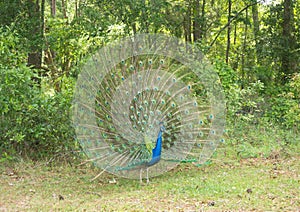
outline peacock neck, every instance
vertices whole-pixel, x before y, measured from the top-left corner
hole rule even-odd
[[[161,155],[162,141],[162,132],[161,129],[158,135],[158,138],[157,139],[155,148],[151,151],[153,151],[153,157],[156,156],[157,156]]]
[[[151,166],[159,162],[161,157],[162,141],[162,130],[159,131],[161,132],[159,132],[155,147],[152,151],[152,158],[151,160],[148,164],[148,166]]]

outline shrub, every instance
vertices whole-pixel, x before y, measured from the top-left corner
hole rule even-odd
[[[280,124],[280,125],[289,129],[292,129],[297,132],[300,130],[300,73],[294,75],[290,82],[282,88],[278,89],[277,93],[273,94],[269,100],[269,108],[266,114],[266,117],[273,121]]]
[[[252,121],[256,118],[261,116],[263,112],[263,106],[264,98],[262,94],[264,89],[264,85],[262,82],[258,81],[249,84],[242,89],[238,84],[238,78],[235,71],[223,62],[216,60],[215,67],[217,71],[221,81],[224,91],[226,97],[227,117],[228,123],[234,121],[238,117],[247,120]]]
[[[0,68],[1,73],[0,82],[0,90],[1,94],[0,101],[0,151],[3,157],[8,157],[20,155],[28,157],[32,159],[47,158],[52,158],[60,156],[70,156],[70,153],[77,149],[77,144],[74,140],[74,131],[72,127],[69,114],[71,105],[72,93],[70,88],[60,93],[53,95],[46,95],[38,88],[34,85],[32,80],[33,74],[32,70],[25,66],[21,66],[18,68]]]
[[[0,28],[0,51],[1,65],[4,66],[15,67],[22,63],[22,62],[26,61],[26,55],[27,55],[24,50],[24,46],[22,40],[18,35],[17,33],[13,31],[8,27],[4,28]]]

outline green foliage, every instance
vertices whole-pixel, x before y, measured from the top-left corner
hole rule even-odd
[[[21,12],[22,11],[23,3],[21,0],[7,0],[5,1],[1,1],[0,4],[0,27],[3,26],[7,26],[16,21],[18,21],[17,19]]]
[[[0,113],[1,117],[0,124],[0,147],[1,157],[15,156],[19,155],[29,157],[33,159],[41,158],[54,157],[70,156],[72,156],[71,152],[77,147],[74,137],[74,131],[72,128],[69,113],[72,95],[72,90],[67,90],[53,96],[43,94],[32,82],[33,73],[31,69],[20,65],[20,67],[11,69],[1,68],[0,89],[1,93],[0,104]]]
[[[300,98],[299,94],[300,82],[299,78],[300,80],[299,74],[295,74],[290,83],[285,86],[286,87],[280,88],[278,89],[278,93],[273,95],[271,99],[270,97],[269,103],[270,107],[268,111],[267,112],[267,117],[276,122],[281,124],[282,126],[299,131],[300,129]]]
[[[260,33],[261,35],[259,41],[260,45],[263,46],[260,58],[261,59],[260,63],[272,69],[273,74],[275,73],[277,77],[275,82],[279,83],[286,84],[286,78],[290,78],[292,74],[297,72],[297,64],[299,64],[300,53],[299,48],[300,37],[298,36],[300,32],[299,24],[296,22],[299,22],[300,13],[299,9],[294,9],[299,7],[299,1],[291,1],[290,9],[286,10],[283,1],[277,4],[271,5],[267,8],[266,14],[262,16],[262,20],[266,27],[263,27]],[[289,23],[286,19],[292,21]]]
[[[70,74],[71,68],[77,64],[89,51],[91,46],[97,44],[93,42],[95,42],[96,38],[90,38],[89,32],[84,31],[78,23],[74,22],[69,24],[63,19],[50,19],[48,23],[49,25],[49,29],[46,34],[47,46],[55,55],[51,55],[52,59],[54,59],[54,63],[58,69],[50,71],[52,76],[64,74]],[[54,73],[58,71],[60,73]],[[50,66],[54,64],[49,64]],[[50,57],[50,55],[47,56]]]
[[[268,145],[268,137],[274,137],[277,132],[268,133],[255,137],[262,128],[248,130],[249,125],[263,122],[263,126],[268,125],[274,125],[281,139],[293,140],[293,137],[285,138],[284,130],[289,129],[297,133],[300,129],[300,76],[297,72],[299,68],[300,48],[300,1],[292,1],[293,21],[290,25],[288,36],[283,36],[284,20],[284,3],[264,4],[257,4],[258,19],[256,24],[254,19],[255,13],[252,6],[239,12],[254,1],[237,1],[232,3],[230,30],[230,41],[227,34],[228,12],[228,1],[200,1],[198,7],[195,1],[175,1],[163,0],[151,1],[139,0],[134,2],[129,0],[121,1],[94,0],[90,1],[56,1],[56,16],[50,15],[50,1],[46,1],[45,11],[42,11],[42,1],[7,0],[0,3],[0,116],[0,149],[2,158],[11,159],[19,153],[35,158],[42,157],[52,157],[73,151],[77,147],[69,115],[74,82],[85,59],[98,48],[113,40],[139,32],[168,33],[183,39],[193,41],[196,26],[200,26],[201,38],[197,40],[197,44],[213,62],[222,82],[227,102],[227,117],[229,128],[235,126],[232,131],[235,142],[240,141],[238,148],[242,157],[256,157],[262,154],[267,156],[271,151],[269,146],[257,146],[254,140]],[[29,69],[25,64],[30,53],[39,53],[44,56],[42,65],[39,70]],[[228,65],[224,62],[227,44],[228,40],[230,44]],[[282,69],[283,60],[290,61],[286,65],[292,69]],[[41,83],[38,88],[32,79],[40,79]],[[283,147],[273,142],[276,148]],[[234,134],[237,130],[244,135]],[[253,27],[258,23],[258,29]],[[272,130],[270,126],[266,130]]]
[[[234,120],[238,116],[246,120],[252,121],[255,117],[263,112],[261,106],[263,104],[264,98],[262,95],[262,91],[264,90],[264,85],[262,82],[258,81],[251,83],[244,88],[240,88],[238,81],[238,77],[235,71],[226,64],[220,60],[216,60],[215,67],[219,75],[225,94],[226,98],[227,110],[227,118],[229,122]]]
[[[293,77],[290,83],[291,90],[293,94],[293,98],[295,98],[299,100],[300,98],[300,73],[296,73]]]
[[[230,95],[231,92],[230,91],[231,89],[235,89],[238,87],[237,82],[238,78],[237,74],[233,69],[220,59],[215,59],[214,63],[215,65],[215,69],[217,72],[219,76],[224,90],[226,94],[226,95]]]
[[[275,74],[271,69],[270,71],[270,67],[266,66],[258,66],[254,68],[254,72],[256,76],[257,80],[261,81],[266,87],[270,87],[272,86],[272,82],[274,82]]]
[[[26,60],[26,53],[24,49],[24,47],[22,43],[22,40],[19,35],[8,27],[0,27],[0,56],[1,60],[0,64],[3,66],[15,67],[19,65],[22,62]]]
[[[91,26],[90,20],[79,17],[70,21],[65,18],[52,17],[47,20],[47,28],[45,34],[45,40],[44,63],[42,66],[43,70],[41,72],[43,76],[43,80],[56,89],[54,90],[60,92],[63,85],[63,79],[66,80],[65,77],[76,78],[80,71],[80,68],[88,56],[101,46],[103,45],[103,38],[100,31],[93,26]]]
[[[273,124],[268,121],[268,119],[264,118],[256,119],[254,124],[249,124],[249,121],[244,119],[240,117],[237,117],[234,123],[230,123],[228,127],[228,133],[231,137],[227,139],[226,145],[232,148],[228,148],[228,157],[240,158],[276,158],[281,156],[285,156],[292,155],[297,153],[300,147],[300,137],[298,134],[291,130],[283,128],[279,125]]]
[[[239,88],[233,89],[231,89],[231,94],[228,99],[227,105],[228,109],[228,121],[233,121],[238,117],[245,120],[249,121],[249,125],[251,123],[261,116],[263,112],[263,108],[262,107],[264,102],[264,98],[261,94],[262,89],[263,91],[264,85],[259,81],[258,81],[254,83],[251,83],[246,87],[243,89]]]

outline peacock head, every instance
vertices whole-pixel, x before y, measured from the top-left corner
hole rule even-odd
[[[160,122],[159,124],[160,128],[160,132],[165,132],[166,130],[166,128],[164,126],[164,122]]]

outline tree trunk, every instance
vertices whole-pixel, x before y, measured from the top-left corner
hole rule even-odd
[[[233,44],[236,45],[237,35],[237,23],[235,23],[234,26],[234,33]]]
[[[206,0],[203,0],[202,3],[201,16],[200,25],[201,23],[200,28],[200,39],[204,38],[206,33],[205,34],[206,29],[205,28],[206,24],[205,15],[206,17],[205,8],[206,4]]]
[[[294,17],[293,10],[293,1],[291,0],[284,0],[283,4],[284,6],[283,16],[282,31],[282,50],[283,48],[281,59],[281,69],[284,76],[283,82],[285,83],[290,76],[296,71],[296,61],[294,55],[290,53],[295,49],[295,40],[292,34],[294,30],[293,23],[293,15]]]
[[[51,0],[51,16],[54,17],[56,16],[56,0]]]
[[[192,38],[191,20],[191,5],[190,1],[188,1],[188,5],[186,13],[184,17],[184,27],[185,41],[187,42],[191,42]]]
[[[45,4],[45,0],[41,0],[41,5],[39,0],[31,0],[27,2],[27,11],[28,15],[29,23],[27,30],[27,39],[29,40],[30,48],[30,52],[28,53],[27,64],[29,66],[40,70],[38,72],[39,77],[34,77],[32,80],[36,82],[39,86],[41,82],[41,81],[40,77],[43,75],[42,70],[42,56],[44,44],[44,31],[45,25],[44,18]]]
[[[255,46],[256,52],[257,61],[260,61],[261,55],[261,45],[260,47],[258,37],[260,29],[259,25],[260,26],[258,9],[258,5],[256,4],[255,3],[252,7],[252,12],[253,26],[253,30],[255,42]]]
[[[231,23],[231,8],[232,4],[231,0],[228,0],[228,21],[229,25],[228,23],[227,34],[227,41],[226,56],[226,64],[230,63],[229,62],[229,58],[230,46],[230,40],[231,26],[230,21]]]
[[[199,1],[201,0],[195,0],[194,5],[194,12],[193,29],[193,34],[194,42],[195,42],[200,39],[200,27],[201,23],[200,12],[200,3]]]
[[[75,13],[76,17],[80,17],[81,15],[81,0],[76,0],[75,3]]]
[[[247,49],[247,37],[248,29],[248,25],[249,24],[245,23],[245,27],[244,36],[242,52],[242,59],[241,63],[243,64],[241,64],[242,68],[241,66],[242,76],[242,83],[241,87],[244,88],[245,83],[246,79],[245,66],[245,58],[247,58],[247,53],[246,55]],[[246,20],[248,20],[248,9],[246,9]]]
[[[41,18],[39,0],[33,1],[35,0],[32,0],[28,2],[28,14],[30,22],[30,26],[28,28],[28,39],[30,42],[30,51],[28,55],[27,65],[35,68],[39,68],[41,67],[42,59],[42,54],[40,46],[41,38],[42,37],[41,32],[42,25],[40,20]]]
[[[75,17],[79,17],[78,12],[78,0],[75,0]]]
[[[41,21],[40,19],[41,23],[41,29],[40,29],[42,41],[42,46],[44,43],[45,27],[45,0],[42,0],[41,3]],[[43,48],[42,49],[43,51]]]
[[[137,30],[136,23],[134,21],[132,24],[132,30],[134,35],[137,34]]]
[[[65,3],[65,0],[62,0],[62,7],[63,17],[66,18],[67,18],[67,11]]]
[[[144,0],[141,1],[142,5],[142,9],[141,13],[142,12],[141,16],[142,24],[141,22],[142,32],[149,33],[149,23],[148,10],[149,6],[148,6],[146,1]]]
[[[191,15],[192,15],[191,12],[191,3],[192,2],[188,1],[188,5],[186,19],[186,27],[187,37],[187,41],[190,42],[192,41],[192,32]]]

